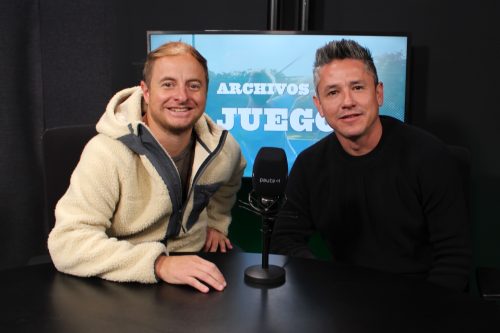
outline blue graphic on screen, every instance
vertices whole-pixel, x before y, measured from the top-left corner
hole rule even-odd
[[[349,38],[370,49],[372,53],[379,77],[384,84],[384,105],[380,108],[380,113],[405,121],[407,42],[407,36],[316,35],[306,34],[267,34],[251,33],[225,34],[220,32],[214,33],[180,34],[165,32],[150,32],[148,46],[150,51],[169,41],[182,41],[194,46],[208,61],[210,83],[207,99],[206,113],[217,123],[230,131],[240,145],[248,164],[243,176],[251,177],[255,157],[262,146],[279,147],[285,149],[290,169],[299,153],[333,131],[316,110],[312,99],[314,92],[312,69],[316,49],[335,39]]]

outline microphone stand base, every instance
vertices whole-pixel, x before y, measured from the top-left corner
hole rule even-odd
[[[255,284],[269,286],[278,286],[284,283],[286,274],[284,268],[277,266],[271,265],[267,268],[263,268],[261,265],[249,266],[245,271],[245,282]]]

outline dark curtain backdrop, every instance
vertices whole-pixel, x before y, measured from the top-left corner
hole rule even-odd
[[[139,83],[141,69],[146,53],[146,30],[195,30],[214,29],[265,30],[267,26],[267,0],[238,1],[228,0],[193,0],[187,1],[121,0],[16,0],[0,2],[0,69],[1,87],[0,138],[1,142],[0,155],[0,219],[2,227],[0,235],[0,269],[25,264],[32,258],[46,251],[47,229],[44,208],[44,194],[41,158],[41,136],[45,128],[69,125],[95,123],[101,115],[109,99],[116,91]]]
[[[42,247],[44,218],[43,211],[43,195],[40,158],[40,138],[43,128],[43,92],[41,72],[40,16],[38,2],[30,0],[21,0],[17,1],[1,1],[0,6],[0,141],[0,217],[1,224],[0,243],[0,267],[12,266],[24,263],[29,256],[40,251]]]
[[[0,236],[0,268],[23,265],[33,256],[45,251],[46,235],[40,139],[44,129],[58,126],[95,123],[102,113],[109,98],[118,90],[138,83],[142,64],[146,53],[146,30],[197,30],[214,29],[267,30],[268,0],[190,0],[186,1],[134,0],[17,0],[0,2],[0,72],[1,76],[0,149],[0,200],[2,232]],[[484,0],[463,4],[455,0],[376,0],[311,0],[308,30],[332,32],[407,32],[411,37],[409,121],[434,133],[450,144],[462,145],[470,149],[472,156],[472,209],[475,257],[478,264],[500,266],[500,225],[498,207],[500,182],[499,131],[500,114],[498,108],[500,41],[500,14],[498,0]],[[299,29],[299,0],[281,1],[278,27],[283,30]],[[259,237],[253,224],[252,230],[242,227],[243,237]]]

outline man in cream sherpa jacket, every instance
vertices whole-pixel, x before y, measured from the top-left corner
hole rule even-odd
[[[199,252],[205,245],[212,248],[231,246],[226,236],[231,219],[230,213],[240,187],[243,170],[246,164],[238,144],[228,132],[220,128],[204,113],[208,76],[204,59],[190,46],[177,42],[161,47],[148,57],[141,86],[120,91],[110,101],[103,116],[96,125],[98,133],[86,146],[72,175],[69,188],[56,206],[56,225],[49,235],[48,244],[53,262],[59,271],[79,276],[98,276],[108,280],[153,283],[161,279],[171,283],[188,284],[206,293],[208,289],[201,281],[221,291],[225,286],[225,281],[215,265],[197,256],[167,256],[171,252]],[[190,141],[192,145],[192,164],[183,202],[183,185],[170,151],[182,151]],[[167,260],[170,265],[160,267]],[[206,245],[209,240],[216,243]]]

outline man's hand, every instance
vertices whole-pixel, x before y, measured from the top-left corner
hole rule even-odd
[[[209,289],[208,285],[221,292],[225,288],[227,284],[222,274],[216,266],[216,265],[198,256],[193,255],[169,256],[162,255],[155,261],[155,271],[157,276],[167,283],[176,284],[185,284],[190,285],[195,288],[204,293],[208,293]]]
[[[204,248],[204,252],[217,252],[217,250],[220,246],[220,252],[225,253],[227,249],[231,250],[233,248],[231,243],[229,239],[223,234],[215,229],[208,227],[207,232],[206,242]]]

